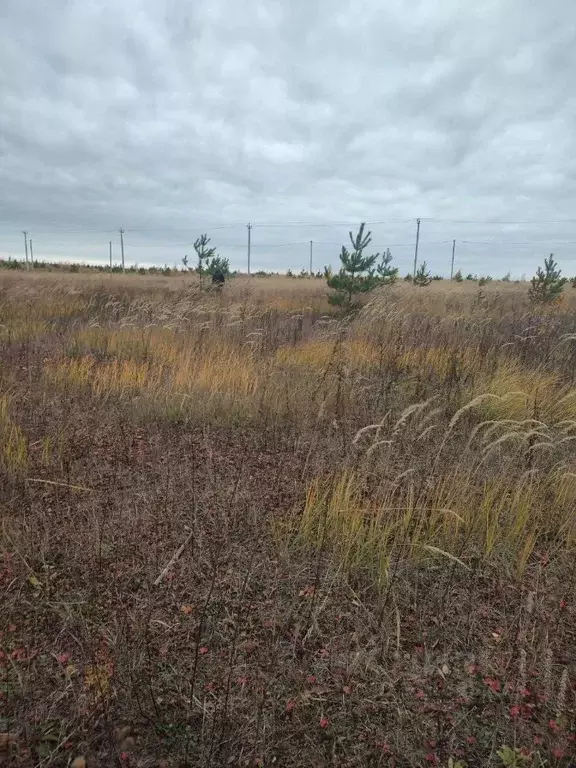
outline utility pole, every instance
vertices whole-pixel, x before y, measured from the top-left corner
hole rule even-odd
[[[313,271],[312,273],[313,267],[313,242],[314,241],[310,240],[310,245],[309,266],[309,273],[311,277],[313,273]]]
[[[251,232],[252,226],[249,222],[247,225],[248,236],[247,247],[247,271],[249,277],[251,273]]]
[[[31,267],[33,270],[34,266],[33,247],[33,245],[32,240],[30,237],[29,241],[30,255],[30,259]]]
[[[21,232],[24,236],[25,250],[25,260],[27,270],[29,268],[28,247],[28,231],[25,230]]]
[[[418,254],[419,243],[420,227],[420,220],[418,217],[417,222],[417,227],[414,259],[413,274],[413,278],[415,278],[417,270]]]
[[[125,231],[122,227],[119,230],[120,235],[121,249],[121,256],[122,268],[123,274],[125,271],[124,248],[123,237],[123,235]]]
[[[109,254],[110,270],[112,270],[112,241],[109,241]]]
[[[452,246],[451,269],[450,274],[450,279],[452,282],[453,278],[454,269],[455,249],[455,245],[456,241],[454,238]]]

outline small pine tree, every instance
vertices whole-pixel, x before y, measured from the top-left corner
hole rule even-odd
[[[503,276],[502,281],[505,282],[511,282],[511,274],[512,273],[508,272]]]
[[[424,287],[430,284],[432,278],[430,273],[427,268],[427,263],[424,261],[418,268],[414,276],[413,280],[414,284],[420,287]]]
[[[532,303],[537,304],[549,304],[557,302],[560,298],[567,278],[561,278],[561,271],[554,259],[553,254],[551,254],[544,262],[544,269],[538,267],[536,274],[531,281],[531,286],[529,290],[529,298]]]
[[[398,273],[398,268],[391,267],[392,257],[389,247],[386,251],[382,256],[380,262],[376,268],[376,272],[378,279],[380,285],[390,285],[397,281]]]
[[[358,233],[354,237],[351,231],[349,235],[352,247],[351,252],[343,245],[340,255],[341,267],[337,274],[332,274],[330,270],[325,269],[328,287],[335,292],[329,296],[329,302],[333,305],[341,307],[345,311],[351,311],[357,307],[357,297],[361,294],[374,290],[377,286],[390,284],[396,280],[398,270],[391,267],[392,257],[389,250],[382,256],[379,265],[377,262],[380,254],[364,255],[365,250],[371,242],[371,232],[365,233],[365,223],[361,223]]]
[[[225,277],[230,276],[229,258],[227,258],[216,255],[206,260],[206,264],[203,270],[206,275],[214,276],[217,272]]]
[[[460,269],[454,274],[454,278],[453,279],[457,282],[462,282],[464,279],[461,271]]]
[[[196,239],[193,246],[198,259],[197,265],[195,267],[189,266],[188,257],[186,254],[182,260],[184,266],[191,271],[196,271],[200,278],[201,283],[202,281],[202,276],[205,272],[205,267],[204,262],[208,262],[212,259],[217,258],[215,247],[208,247],[210,239],[206,234],[202,234],[199,238]]]

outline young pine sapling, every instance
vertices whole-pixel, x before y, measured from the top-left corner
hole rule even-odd
[[[544,268],[538,267],[536,274],[531,281],[531,286],[529,290],[529,299],[534,304],[551,304],[557,302],[560,298],[567,280],[561,276],[561,271],[554,259],[553,254],[544,260]]]
[[[350,231],[351,251],[343,245],[340,255],[341,266],[339,272],[334,274],[329,269],[325,269],[327,284],[335,292],[329,295],[329,300],[332,305],[341,307],[343,311],[348,312],[358,308],[358,297],[362,294],[369,292],[382,285],[389,285],[396,281],[398,270],[391,266],[392,256],[388,248],[382,256],[378,253],[368,255],[364,253],[371,241],[371,231],[365,232],[365,223],[361,223],[358,233],[354,236]]]

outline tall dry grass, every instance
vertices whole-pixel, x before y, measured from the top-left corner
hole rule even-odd
[[[457,425],[460,417],[469,419],[495,398],[481,396],[462,407],[446,425],[433,399],[406,409],[394,423],[373,424],[360,430],[353,441],[358,454],[349,468],[312,482],[302,511],[298,510],[293,524],[301,541],[332,552],[335,569],[364,568],[373,573],[380,585],[387,586],[392,568],[431,560],[457,562],[464,571],[489,560],[521,577],[537,546],[544,544],[549,552],[572,555],[576,542],[576,464],[573,458],[576,421],[549,424],[531,419],[476,420],[475,426],[465,437]]]
[[[523,285],[406,287],[374,295],[356,318],[345,320],[329,313],[323,282],[291,280],[232,281],[221,294],[206,293],[192,279],[11,275],[0,285],[0,504],[0,583],[9,619],[0,629],[0,656],[8,726],[29,743],[29,765],[66,765],[72,762],[66,746],[98,753],[101,764],[159,764],[156,759],[186,765],[379,765],[393,753],[401,765],[450,764],[465,755],[468,765],[486,765],[499,747],[534,735],[512,707],[525,706],[548,750],[566,747],[549,720],[567,732],[573,670],[567,597],[573,592],[576,525],[576,361],[574,295],[553,311],[535,314],[527,304]],[[117,736],[135,723],[135,736]]]
[[[300,532],[309,542],[333,542],[337,563],[377,562],[381,579],[394,559],[428,558],[441,552],[460,561],[499,555],[521,572],[540,540],[553,541],[558,548],[573,547],[573,430],[576,418],[576,389],[568,372],[574,359],[572,293],[562,308],[534,318],[519,287],[501,284],[479,290],[473,286],[434,285],[429,292],[404,286],[376,295],[353,323],[325,314],[323,285],[313,280],[233,281],[222,294],[204,294],[192,280],[138,281],[73,276],[69,279],[13,279],[3,286],[2,322],[11,344],[45,344],[48,350],[40,365],[44,388],[71,399],[81,396],[124,407],[138,419],[182,419],[194,422],[272,424],[310,440],[307,472],[318,469],[302,513]],[[5,431],[7,441],[23,442],[20,433]],[[11,447],[9,453],[21,456],[23,449]]]

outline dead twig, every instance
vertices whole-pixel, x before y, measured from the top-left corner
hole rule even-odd
[[[154,582],[154,586],[158,586],[162,582],[164,578],[170,570],[178,560],[182,554],[184,550],[193,537],[193,531],[190,531],[184,542],[181,545],[175,552],[165,567]]]

